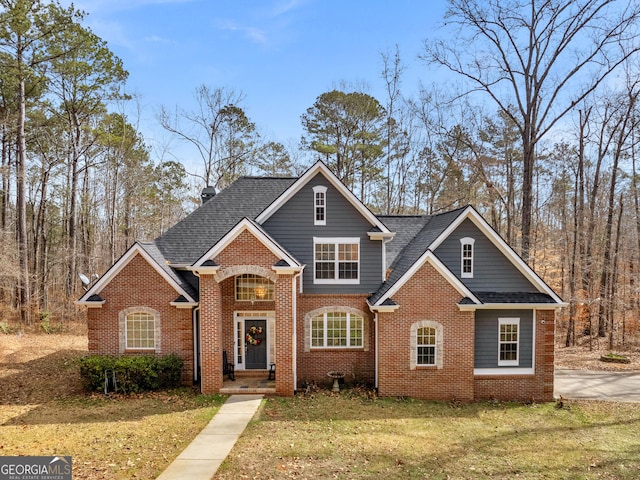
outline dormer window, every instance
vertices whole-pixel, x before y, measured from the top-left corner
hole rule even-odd
[[[466,237],[460,240],[461,244],[461,278],[473,278],[474,242],[475,242],[474,238]]]
[[[314,198],[314,225],[319,225],[323,226],[326,225],[326,195],[327,187],[323,186],[313,186]]]

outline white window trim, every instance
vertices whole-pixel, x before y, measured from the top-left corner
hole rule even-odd
[[[313,284],[360,284],[360,270],[362,253],[361,250],[359,237],[313,237]],[[357,275],[357,279],[341,279],[337,278],[339,270],[338,266],[339,262],[338,255],[338,244],[358,244],[358,259],[357,263],[358,267]],[[335,249],[335,271],[335,277],[332,279],[316,279],[316,244],[333,244]]]
[[[120,353],[125,353],[128,351],[146,351],[161,353],[161,322],[160,313],[157,311],[148,307],[141,306],[139,307],[130,307],[119,312],[119,346]],[[134,313],[145,313],[154,316],[154,339],[155,347],[151,348],[147,347],[127,347],[127,327],[126,322],[127,316]]]
[[[355,313],[344,310],[334,310],[322,312],[310,317],[309,334],[310,350],[335,349],[343,349],[360,350],[364,349],[365,339],[365,317],[359,313]],[[327,315],[330,313],[337,313],[346,314],[347,318],[346,335],[347,345],[343,346],[327,345]],[[360,317],[362,324],[362,345],[353,346],[350,344],[351,338],[351,319],[352,315]],[[323,317],[323,346],[313,346],[313,332],[312,323],[313,319],[320,316]]]
[[[422,320],[412,324],[410,328],[410,370],[435,368],[439,369],[443,369],[443,325],[437,322],[429,320]],[[417,364],[417,335],[418,329],[424,327],[435,328],[436,332],[436,338],[435,365],[427,365]]]
[[[497,353],[498,357],[498,366],[502,367],[505,366],[519,366],[520,343],[521,333],[520,322],[520,318],[498,318],[498,349]],[[504,325],[514,325],[514,323],[517,327],[517,332],[516,351],[516,360],[500,360],[500,347],[502,343],[500,338],[501,326]],[[514,343],[512,342],[503,342],[506,343]]]
[[[460,239],[461,246],[460,249],[460,254],[461,262],[460,266],[461,278],[473,278],[474,274],[474,261],[475,249],[474,247],[475,239],[469,237],[465,237]],[[464,248],[467,244],[471,246],[471,258],[470,256],[471,264],[471,272],[464,272],[464,261],[465,260],[464,253]]]
[[[325,226],[327,217],[327,196],[326,194],[327,190],[327,186],[313,186],[313,211],[314,225],[319,226]],[[317,219],[316,212],[317,206],[316,201],[316,197],[318,193],[322,194],[322,206],[324,214],[322,220]]]

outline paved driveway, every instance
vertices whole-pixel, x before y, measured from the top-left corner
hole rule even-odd
[[[598,372],[577,370],[557,369],[555,373],[554,394],[556,398],[560,396],[571,399],[586,399],[631,402],[640,402],[640,372]]]

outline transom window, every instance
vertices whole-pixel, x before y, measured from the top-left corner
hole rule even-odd
[[[323,283],[359,283],[359,238],[338,238],[332,239],[314,238],[314,283],[318,284]]]
[[[125,325],[126,349],[155,349],[155,332],[156,324],[154,315],[144,312],[133,312],[125,316]]]
[[[437,335],[436,328],[430,327],[417,328],[417,352],[416,365],[436,365],[436,341]]]
[[[328,312],[313,317],[311,321],[311,346],[314,348],[351,348],[363,346],[363,334],[364,322],[363,317],[352,313],[344,312]]]
[[[472,238],[467,237],[460,240],[461,244],[461,278],[473,278],[474,242],[476,241]]]
[[[518,357],[519,351],[519,318],[499,318],[499,337],[498,341],[499,347],[499,355],[498,366],[519,366],[519,361]]]
[[[321,186],[313,186],[314,198],[314,225],[326,225],[326,195],[327,187]]]
[[[237,276],[235,284],[236,288],[236,301],[274,301],[274,283],[267,278],[253,274],[243,274]]]

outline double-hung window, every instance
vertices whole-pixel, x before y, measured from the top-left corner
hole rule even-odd
[[[334,283],[353,284],[359,284],[360,250],[360,238],[324,238],[314,237],[314,284],[330,284]]]
[[[323,186],[313,186],[314,204],[314,225],[326,225],[326,197],[327,187]]]
[[[460,238],[461,246],[461,278],[473,278],[474,250],[474,244],[475,240],[472,238],[466,237],[461,239]]]
[[[520,331],[519,327],[520,323],[520,318],[498,318],[499,328],[499,336],[498,341],[499,349],[498,366],[519,366],[519,335]]]
[[[435,327],[423,327],[417,329],[417,352],[416,365],[421,366],[425,366],[436,365],[436,352],[437,342],[436,344],[437,332]]]
[[[344,312],[328,312],[314,316],[311,321],[311,348],[357,348],[363,346],[363,334],[364,324],[363,317],[352,313]]]

